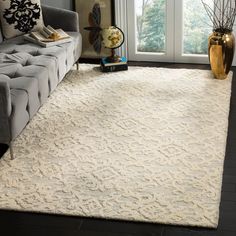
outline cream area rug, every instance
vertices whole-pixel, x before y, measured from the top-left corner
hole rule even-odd
[[[103,74],[96,66],[82,64],[79,71],[71,71],[14,143],[15,160],[11,161],[8,152],[0,161],[0,208],[27,211],[116,219],[194,226],[217,227],[218,222],[223,166],[225,154],[231,87],[231,73],[227,79],[222,81],[214,79],[210,71],[198,70],[154,68],[130,67],[128,71]]]

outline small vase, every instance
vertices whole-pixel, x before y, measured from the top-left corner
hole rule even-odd
[[[211,69],[216,79],[226,79],[231,67],[234,55],[235,45],[235,39],[234,35],[231,31],[225,32],[215,31],[209,36],[208,41],[208,54],[211,67]]]

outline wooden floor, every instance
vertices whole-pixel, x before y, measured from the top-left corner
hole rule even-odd
[[[19,236],[23,235],[42,236],[110,236],[130,236],[134,235],[139,236],[219,236],[236,236],[236,78],[236,68],[232,68],[235,74],[233,79],[232,92],[231,107],[229,119],[229,127],[223,180],[222,199],[220,209],[220,218],[219,225],[217,230],[198,228],[173,226],[157,224],[137,223],[131,222],[84,218],[78,217],[60,216],[30,213],[15,212],[0,210],[0,236]],[[151,63],[128,63],[131,65],[158,66],[173,68],[188,68],[209,69],[209,67],[204,65],[165,64]],[[0,144],[0,156],[5,152],[6,146]]]

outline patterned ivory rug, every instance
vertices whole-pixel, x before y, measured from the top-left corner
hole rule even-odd
[[[73,215],[171,224],[210,227],[217,227],[218,222],[223,166],[225,154],[232,74],[224,81],[213,79],[210,71],[199,70],[132,67],[127,71],[102,74],[96,66],[82,64],[79,71],[71,71],[43,106],[14,144],[15,160],[11,161],[8,152],[0,161],[0,208],[5,209]]]

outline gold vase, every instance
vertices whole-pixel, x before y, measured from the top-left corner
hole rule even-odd
[[[227,76],[230,70],[232,63],[234,55],[235,45],[235,38],[233,33],[231,32],[224,32],[224,33],[217,31],[215,31],[209,36],[208,41],[208,52],[211,69],[216,79],[223,79],[227,78]]]

